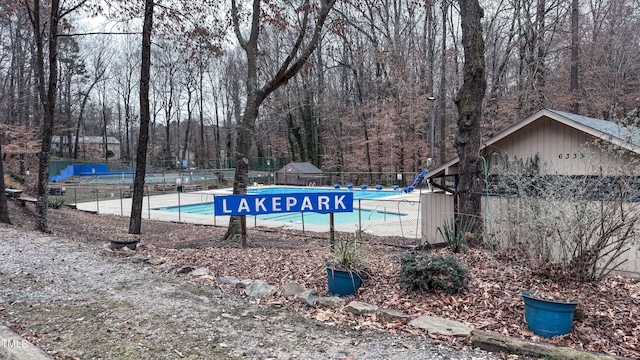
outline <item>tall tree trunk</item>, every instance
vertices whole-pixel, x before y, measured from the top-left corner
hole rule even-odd
[[[185,128],[185,136],[184,140],[183,145],[181,160],[188,160],[188,152],[187,148],[189,144],[190,131],[191,125],[192,112],[191,105],[191,101],[193,92],[191,88],[187,87],[188,98],[187,103],[187,120]]]
[[[483,16],[483,11],[479,4],[478,0],[459,0],[461,14],[462,34],[462,42],[465,58],[463,70],[463,83],[458,93],[456,100],[459,116],[458,121],[458,134],[455,142],[459,160],[458,210],[456,214],[458,222],[463,218],[470,217],[476,220],[476,231],[481,225],[481,203],[482,181],[480,163],[478,162],[481,137],[480,128],[482,113],[482,103],[486,88],[484,49],[481,20]]]
[[[173,167],[173,160],[171,157],[171,145],[170,130],[173,102],[173,77],[172,79],[173,73],[170,69],[169,76],[169,92],[167,102],[165,106],[165,135],[166,139],[164,153],[165,167],[169,166],[169,168]],[[168,164],[165,162],[170,161]]]
[[[3,161],[2,146],[2,142],[0,139],[0,223],[11,224],[11,222],[8,211],[7,198],[5,190],[4,174]]]
[[[222,161],[220,161],[222,156],[222,147],[220,135],[220,118],[218,106],[218,91],[214,91],[214,100],[215,124],[214,131],[215,145],[214,149],[215,153],[215,157],[218,158],[218,166],[215,166],[215,168],[222,168]]]
[[[203,100],[204,96],[203,91],[203,80],[204,66],[200,61],[199,68],[199,84],[198,82],[199,90],[199,112],[200,134],[200,149],[199,153],[198,166],[203,166],[204,162],[207,157],[208,153],[207,149],[207,145],[205,141],[204,111],[203,106]]]
[[[545,90],[547,73],[545,61],[546,53],[545,23],[546,5],[545,0],[538,0],[536,14],[536,32],[537,50],[535,56],[535,70],[534,81],[535,93],[534,106],[532,110],[536,111],[547,107],[547,104]]]
[[[78,159],[79,143],[80,131],[81,127],[84,122],[84,111],[88,102],[89,97],[89,93],[94,84],[92,84],[87,93],[83,95],[83,99],[79,110],[79,114],[75,129],[75,136],[73,140],[74,144],[73,145],[72,159]]]
[[[48,82],[45,82],[44,40],[40,16],[40,0],[35,0],[32,9],[27,6],[34,31],[36,47],[36,69],[38,80],[38,88],[43,110],[43,121],[41,125],[41,150],[39,156],[38,189],[37,194],[38,201],[36,205],[36,229],[46,233],[50,232],[48,220],[48,200],[47,187],[49,180],[49,169],[56,97],[57,93],[58,77],[57,51],[59,12],[59,0],[52,0],[50,6],[49,29],[47,38],[48,48]]]
[[[130,91],[127,96],[127,100],[125,102],[125,158],[127,161],[131,160],[131,150],[130,152],[131,147],[130,138],[131,116]]]
[[[579,76],[578,70],[579,50],[579,7],[578,0],[573,0],[572,3],[571,26],[571,59],[570,88],[573,100],[572,111],[577,114],[579,110],[578,92],[579,88],[578,76]]]
[[[439,119],[439,164],[444,164],[446,161],[446,106],[446,74],[447,52],[447,34],[448,2],[443,0],[442,5],[442,48],[440,68],[440,79],[438,99],[439,99],[438,111]]]
[[[66,124],[65,126],[67,129],[63,132],[66,136],[67,140],[66,147],[66,154],[62,145],[62,136],[60,137],[61,141],[60,148],[61,156],[66,156],[70,158],[73,154],[72,131],[73,125],[71,105],[72,100],[71,97],[72,78],[73,76],[72,70],[68,69],[68,74],[66,75],[64,85],[65,85],[64,92],[64,111]]]
[[[102,121],[103,119],[102,126],[103,126],[102,131],[103,142],[102,143],[102,148],[105,159],[105,162],[108,161],[107,152],[107,129],[108,117],[107,112],[106,97],[106,93],[107,92],[103,93],[102,114]]]
[[[150,116],[149,89],[151,60],[150,61],[151,47],[151,35],[153,23],[154,0],[145,0],[145,7],[143,31],[142,36],[140,90],[140,125],[136,156],[136,169],[134,181],[134,188],[129,229],[129,233],[134,234],[141,234],[141,226],[142,206],[144,194],[144,187],[146,172],[146,162]]]

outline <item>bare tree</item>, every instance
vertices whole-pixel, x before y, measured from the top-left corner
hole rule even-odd
[[[36,228],[43,232],[49,232],[48,215],[48,204],[47,185],[49,181],[49,169],[57,90],[58,84],[58,34],[60,22],[65,16],[81,7],[87,0],[72,3],[68,8],[61,8],[60,0],[52,0],[49,9],[48,30],[43,32],[42,25],[40,0],[36,0],[32,3],[25,1],[24,4],[29,14],[34,33],[36,49],[36,59],[35,63],[38,82],[38,89],[43,109],[43,121],[41,127],[41,150],[39,160],[37,203],[36,208]],[[45,81],[45,58],[44,47],[46,43],[48,47],[48,79]]]
[[[107,53],[107,48],[104,46],[98,46],[93,56],[90,82],[86,89],[79,90],[80,106],[77,121],[75,125],[75,137],[73,147],[73,158],[78,160],[79,145],[80,131],[83,125],[85,110],[90,98],[91,93],[96,85],[100,82],[106,80],[108,66],[106,62],[109,61],[109,57]]]
[[[129,228],[129,234],[141,234],[142,201],[144,196],[144,187],[146,172],[146,162],[148,141],[149,137],[150,109],[149,95],[150,89],[151,49],[151,35],[153,27],[153,22],[154,0],[145,0],[144,19],[142,37],[141,67],[140,80],[140,128],[137,148],[136,153],[136,168],[134,182],[134,188]]]
[[[298,73],[318,45],[323,27],[328,15],[336,0],[321,0],[315,24],[309,30],[309,23],[314,8],[309,0],[305,0],[300,8],[303,12],[298,36],[285,58],[280,65],[277,72],[261,86],[258,85],[259,36],[261,27],[263,26],[262,0],[253,0],[250,18],[250,29],[248,38],[243,35],[241,29],[241,16],[236,0],[232,0],[232,18],[235,34],[241,46],[245,51],[247,60],[246,97],[242,119],[239,125],[238,140],[236,155],[236,169],[233,190],[233,194],[245,194],[247,188],[249,167],[250,151],[254,136],[255,124],[261,104],[270,94]],[[230,239],[241,234],[240,217],[234,216],[230,220],[229,227],[225,238]],[[311,29],[311,37],[307,39],[307,33]],[[304,44],[305,40],[309,41]]]

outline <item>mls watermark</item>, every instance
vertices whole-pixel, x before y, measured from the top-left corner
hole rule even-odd
[[[16,339],[9,340],[5,339],[1,339],[0,342],[0,347],[5,348],[23,348],[28,346],[28,341],[23,339],[22,340]]]

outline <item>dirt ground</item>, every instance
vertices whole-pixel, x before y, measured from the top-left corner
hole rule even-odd
[[[109,353],[108,347],[118,342],[114,334],[128,333],[127,349],[116,348],[129,356],[144,358],[199,358],[204,353],[217,355],[209,358],[372,358],[427,359],[425,349],[435,349],[435,358],[491,358],[495,356],[470,349],[468,340],[431,334],[399,322],[388,322],[373,315],[357,316],[334,309],[307,306],[294,299],[282,296],[282,287],[293,280],[308,289],[317,289],[320,296],[327,295],[326,272],[322,266],[327,259],[328,234],[292,231],[283,229],[248,229],[249,248],[245,249],[221,241],[227,228],[149,221],[143,220],[140,248],[135,252],[168,264],[209,269],[211,277],[198,278],[168,273],[160,266],[134,264],[100,250],[111,240],[127,232],[129,218],[107,215],[96,215],[65,208],[57,210],[50,209],[49,216],[54,238],[69,239],[64,250],[75,254],[76,248],[89,249],[100,254],[99,262],[116,263],[135,274],[136,282],[109,273],[109,279],[89,279],[90,289],[70,289],[69,304],[55,298],[57,306],[25,301],[26,311],[17,296],[4,295],[0,307],[0,317],[40,346],[54,352],[57,358],[129,358]],[[638,343],[640,336],[640,284],[635,280],[618,277],[609,278],[599,284],[560,284],[524,268],[513,254],[498,251],[494,256],[487,249],[474,249],[458,256],[468,268],[471,278],[469,290],[456,295],[404,291],[397,281],[397,258],[409,250],[400,247],[401,239],[368,237],[364,239],[373,250],[371,276],[355,296],[347,298],[401,311],[413,317],[424,315],[439,316],[462,322],[474,328],[493,331],[514,337],[632,358],[640,358]],[[574,294],[581,302],[571,334],[553,339],[541,338],[528,331],[520,292],[529,289]],[[254,300],[243,297],[240,290],[214,282],[220,276],[264,280],[280,289],[274,296]],[[23,206],[10,202],[10,214],[14,224],[7,229],[23,232],[34,228],[33,205]],[[174,297],[193,297],[184,310],[164,309],[148,299],[159,292]],[[90,339],[75,352],[63,337],[95,332],[100,333],[109,330],[101,346]],[[88,292],[111,293],[124,290],[135,295],[119,298],[120,303],[95,304],[95,299],[84,299]],[[160,329],[174,321],[184,327],[178,335],[194,341],[179,345],[162,337]],[[44,325],[50,316],[75,320],[80,326],[68,331]],[[153,307],[148,314],[138,311],[129,315],[122,313],[123,306],[130,306],[131,300],[136,302],[135,308]],[[94,266],[89,260],[98,261],[85,251],[77,254],[77,262],[82,260],[84,269]],[[323,332],[343,334],[327,342],[319,339]],[[8,277],[2,272],[3,281],[29,282],[24,276]],[[170,343],[173,348],[158,350],[154,342]],[[197,299],[215,304],[216,312],[198,303]],[[36,236],[27,232],[25,236],[37,243]],[[283,346],[280,340],[290,338],[289,345]],[[174,286],[184,286],[184,293],[175,290]],[[261,334],[245,338],[245,334],[254,334],[259,329]],[[117,317],[121,322],[108,320],[109,316]],[[108,286],[94,285],[106,281]],[[73,266],[69,271],[82,271]],[[53,336],[57,332],[68,335]]]

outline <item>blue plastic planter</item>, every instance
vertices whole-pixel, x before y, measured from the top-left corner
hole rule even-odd
[[[529,328],[534,334],[549,338],[560,335],[570,334],[572,325],[574,313],[578,302],[559,302],[532,297],[535,291],[523,291],[521,294],[523,298],[525,306],[525,318]]]
[[[330,294],[341,296],[346,296],[355,294],[361,285],[361,277],[357,273],[344,270],[335,269],[330,267],[329,264],[325,264],[328,275],[328,289]]]

